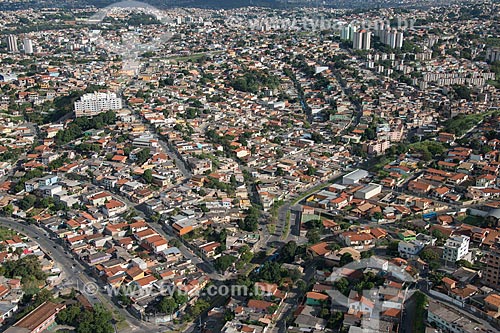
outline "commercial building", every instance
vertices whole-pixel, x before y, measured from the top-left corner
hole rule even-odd
[[[348,174],[343,176],[342,180],[342,184],[347,185],[351,185],[359,183],[359,181],[367,177],[368,177],[369,173],[367,171],[360,169],[358,169],[353,171]]]
[[[63,304],[58,304],[48,301],[46,301],[39,306],[34,310],[20,320],[11,327],[4,332],[7,333],[38,333],[43,331],[50,327],[55,323],[56,315],[61,311],[67,307]]]
[[[104,112],[112,110],[118,110],[122,108],[122,98],[117,97],[115,93],[108,92],[106,93],[96,92],[83,95],[80,100],[74,103],[75,115],[77,117],[84,117],[82,116],[92,117]]]
[[[443,260],[450,262],[455,262],[464,258],[468,254],[469,250],[469,246],[470,238],[466,236],[460,235],[462,236],[454,236],[448,239],[444,245],[443,256]]]
[[[480,323],[467,316],[462,312],[460,312],[440,302],[430,299],[427,316],[428,323],[434,323],[437,327],[446,332],[457,333],[480,332],[487,332],[487,329]]]
[[[355,192],[354,197],[361,199],[369,199],[373,197],[378,194],[380,194],[382,189],[382,185],[377,184],[373,183],[370,183],[370,184],[366,186],[362,189],[358,191]]]

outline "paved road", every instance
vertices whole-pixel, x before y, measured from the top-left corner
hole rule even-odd
[[[69,254],[65,253],[64,248],[46,236],[46,232],[37,226],[22,223],[18,220],[8,218],[0,217],[0,225],[17,231],[31,238],[37,242],[42,250],[46,253],[56,262],[63,272],[66,280],[70,282],[64,285],[67,287],[73,287],[78,288],[82,291],[83,287],[90,282],[96,283],[96,279],[86,272],[84,266],[82,265]],[[152,327],[140,321],[125,310],[114,305],[109,296],[101,290],[97,288],[95,296],[89,296],[89,301],[94,304],[99,302],[106,303],[107,307],[117,311],[123,315],[128,320],[129,328],[120,332],[151,331]]]
[[[212,264],[203,260],[197,256],[189,249],[183,244],[179,245],[179,249],[182,255],[204,271],[204,272],[208,274],[211,279],[221,279],[221,275],[216,273],[214,268]],[[158,223],[148,222],[148,225],[153,229],[159,234],[169,240],[176,237],[171,231],[167,232],[163,226]],[[128,206],[132,208],[143,218],[147,220],[145,213],[138,209],[137,208],[138,205],[134,203],[129,200],[124,196],[123,196],[118,193],[114,192],[112,193]]]

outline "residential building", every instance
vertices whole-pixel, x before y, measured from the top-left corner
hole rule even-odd
[[[405,259],[415,259],[425,246],[425,244],[424,243],[417,240],[412,240],[414,241],[405,242],[407,241],[402,241],[398,243],[398,251],[401,257]]]
[[[496,288],[500,288],[500,249],[493,249],[492,251],[485,253],[484,258],[484,262],[486,266],[482,273],[482,279],[484,283],[488,285]]]
[[[75,101],[74,105],[75,115],[77,117],[84,117],[82,116],[92,117],[104,112],[112,110],[118,110],[122,108],[122,99],[118,97],[115,93],[108,92],[106,93],[96,92],[94,93],[86,94],[81,97],[79,101]]]
[[[464,258],[468,254],[469,250],[469,246],[470,238],[466,236],[461,235],[459,236],[453,236],[447,240],[444,246],[443,255],[443,260],[450,262],[455,262]]]
[[[33,52],[33,44],[31,39],[27,38],[25,38],[23,42],[23,49],[25,54],[32,54]]]
[[[363,29],[358,32],[354,32],[353,37],[353,49],[358,50],[369,50],[371,47],[371,32]]]
[[[13,35],[9,35],[7,38],[7,44],[9,53],[10,52],[18,52],[18,40],[17,36]]]

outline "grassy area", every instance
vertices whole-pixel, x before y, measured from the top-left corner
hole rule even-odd
[[[469,215],[463,219],[462,222],[468,224],[480,227],[484,224],[484,218],[480,216],[475,216]]]
[[[341,175],[339,175],[326,182],[320,184],[310,189],[304,193],[299,196],[291,202],[290,206],[293,206],[297,204],[304,199],[313,194],[317,192],[325,187],[330,185],[334,183],[335,181],[341,177]],[[289,209],[286,215],[286,220],[283,234],[281,238],[281,239],[285,239],[287,238],[290,231],[290,218],[291,214]]]
[[[17,234],[17,232],[11,229],[6,228],[2,227],[0,227],[0,241],[4,241],[10,239]]]
[[[426,307],[428,303],[427,296],[423,293],[419,291],[418,291],[412,296],[416,298],[415,299],[416,304],[415,315],[414,326],[415,324],[414,331],[414,332],[419,333],[424,333],[425,331],[425,325],[424,321],[426,313]]]
[[[124,319],[120,319],[119,321],[118,319],[115,325],[118,332],[124,330],[129,327],[128,322]]]
[[[291,215],[290,210],[288,210],[286,216],[286,220],[283,232],[283,236],[282,234],[281,239],[286,239],[288,237],[290,230],[290,217]]]
[[[276,225],[274,224],[269,224],[265,227],[267,227],[268,231],[270,234],[274,234],[276,230]]]

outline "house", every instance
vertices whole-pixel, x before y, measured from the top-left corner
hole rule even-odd
[[[324,294],[312,291],[306,293],[306,300],[305,304],[307,305],[314,306],[321,306],[325,304],[328,300],[329,296]]]
[[[365,232],[353,232],[349,231],[341,234],[340,237],[345,243],[346,245],[352,247],[356,249],[361,249],[366,246],[370,246],[374,244],[375,238],[372,234]]]
[[[275,303],[270,302],[262,300],[250,299],[247,304],[247,307],[253,310],[254,311],[264,313],[275,312],[277,308]],[[271,310],[275,307],[274,311]]]
[[[482,175],[476,178],[476,186],[479,187],[488,187],[495,183],[496,179],[497,178],[493,175],[489,174],[484,174],[486,175]]]
[[[121,201],[114,199],[110,200],[110,201],[105,203],[103,208],[103,212],[106,216],[110,217],[118,215],[126,211],[128,209],[127,208],[126,204]]]
[[[484,299],[485,309],[488,315],[494,318],[499,318],[500,316],[500,295],[498,294],[494,293],[490,294]]]
[[[159,253],[167,249],[168,249],[168,244],[167,240],[160,235],[153,235],[152,237],[148,237],[140,244],[144,247],[149,250],[151,250],[155,253]]]
[[[331,253],[331,249],[329,248],[329,244],[325,242],[321,242],[321,243],[316,244],[309,247],[309,251],[312,252],[313,255],[318,256],[323,256],[327,255]]]
[[[428,193],[431,189],[432,187],[430,184],[422,182],[423,181],[411,180],[408,185],[408,189],[413,192],[419,194],[424,194]]]
[[[351,290],[348,300],[348,307],[351,312],[364,314],[371,318],[372,314],[375,307],[375,303],[371,300],[362,295],[360,295],[357,291]]]
[[[87,201],[94,206],[100,206],[111,200],[112,198],[111,194],[110,194],[107,192],[102,191],[97,193],[96,193],[88,197],[87,196]]]
[[[16,312],[18,309],[18,304],[14,303],[0,303],[0,325],[7,319],[12,317]]]
[[[212,242],[207,243],[200,246],[199,247],[200,251],[206,256],[208,257],[212,257],[215,256],[216,252],[216,249],[220,247],[221,244],[217,242],[212,241]]]

